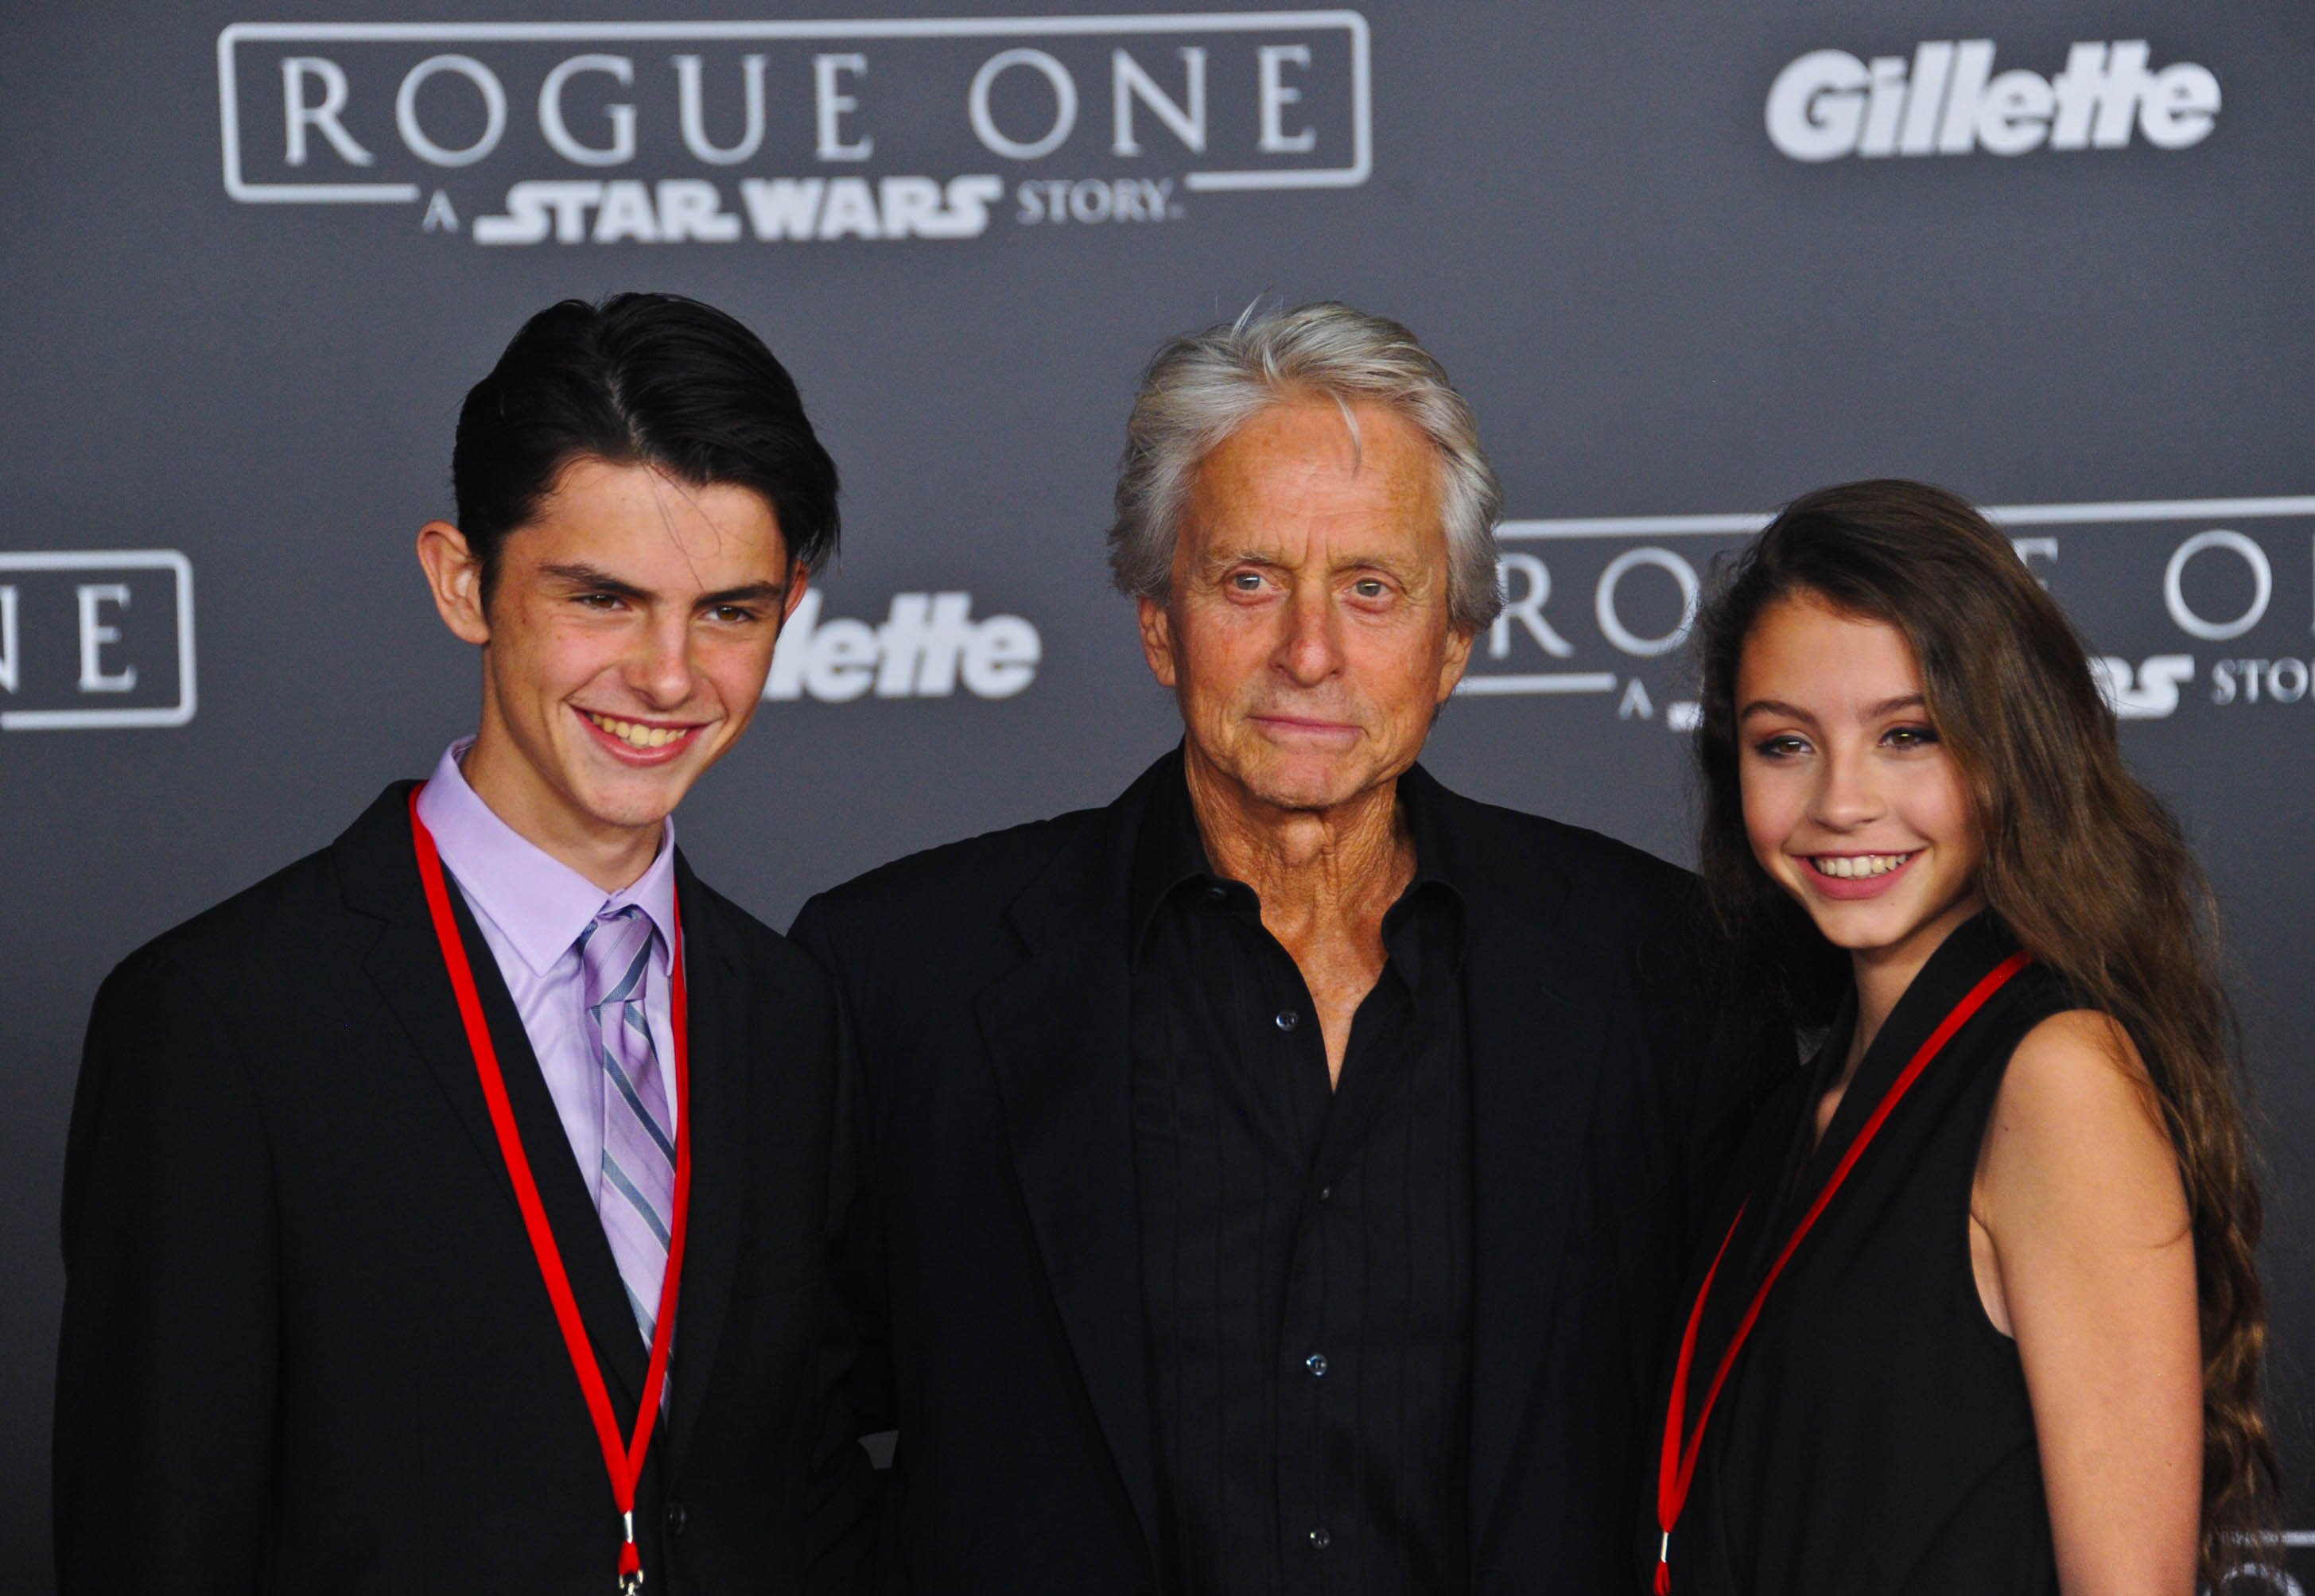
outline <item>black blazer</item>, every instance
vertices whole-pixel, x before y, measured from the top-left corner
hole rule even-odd
[[[859,1246],[881,1271],[894,1382],[879,1405],[900,1431],[888,1513],[888,1585],[918,1592],[1101,1593],[1154,1590],[1156,1492],[1145,1364],[1130,1107],[1127,882],[1151,784],[1178,777],[1175,754],[1110,805],[946,847],[883,868],[807,903],[791,934],[832,971],[857,1029],[867,1199]],[[1654,1365],[1699,1203],[1708,1198],[1749,1079],[1747,1039],[1722,1022],[1699,895],[1688,874],[1601,836],[1457,797],[1416,767],[1406,775],[1446,837],[1468,915],[1465,985],[1475,1110],[1476,1296],[1469,1521],[1476,1589],[1523,1595],[1626,1589]]]
[[[415,869],[405,782],[389,788],[336,843],[148,944],[111,973],[96,999],[70,1130],[63,1215],[67,1281],[55,1418],[55,1531],[61,1589],[68,1596],[165,1596],[172,1592],[608,1592],[614,1585],[618,1527],[605,1467],[505,1171]],[[641,1483],[636,1527],[652,1592],[787,1592],[847,1581],[867,1485],[865,1457],[821,1394],[851,1340],[827,1281],[840,1052],[833,995],[808,958],[699,882],[678,857],[691,1009],[692,1217],[671,1368],[671,1405]],[[631,1427],[646,1359],[615,1264],[518,1015],[459,893],[452,894],[523,1139],[623,1429]]]

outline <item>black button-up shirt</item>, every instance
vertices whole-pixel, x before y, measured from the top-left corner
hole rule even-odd
[[[1466,1587],[1472,1230],[1470,1089],[1460,986],[1463,905],[1416,804],[1406,805],[1418,873],[1382,923],[1388,964],[1356,1012],[1338,1086],[1330,1086],[1322,1029],[1299,967],[1263,927],[1254,890],[1211,873],[1178,767],[1155,790],[1134,860],[1131,1059],[1143,1288],[1166,1586],[1178,1596],[1228,1593],[1432,1596]]]

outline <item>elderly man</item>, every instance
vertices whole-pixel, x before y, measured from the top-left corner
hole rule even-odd
[[[1497,604],[1493,525],[1501,500],[1466,403],[1404,327],[1336,304],[1257,315],[1170,343],[1153,362],[1131,415],[1110,550],[1154,675],[1177,696],[1186,736],[1112,804],[939,849],[877,871],[807,904],[793,933],[833,971],[859,1033],[864,1193],[857,1241],[886,1292],[897,1473],[886,1547],[895,1582],[916,1592],[1591,1592],[1626,1585],[1645,1406],[1700,1170],[1743,1079],[1742,1048],[1720,1032],[1697,901],[1683,873],[1607,838],[1456,796],[1415,762]]]

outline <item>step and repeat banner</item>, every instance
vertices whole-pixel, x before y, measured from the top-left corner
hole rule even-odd
[[[537,8],[405,0],[258,11],[196,4],[13,5],[0,30],[6,166],[0,448],[0,1565],[11,1591],[45,1591],[49,1382],[62,1284],[56,1240],[62,1143],[87,1002],[110,965],[157,931],[332,837],[390,779],[420,774],[475,714],[476,664],[434,618],[411,550],[416,527],[445,512],[456,407],[524,316],[555,298],[645,287],[697,295],[741,316],[789,365],[845,475],[845,551],[785,637],[755,730],[685,808],[683,838],[705,873],[776,925],[812,891],[907,850],[1110,796],[1175,735],[1102,561],[1113,469],[1138,371],[1160,339],[1269,300],[1340,297],[1411,324],[1471,397],[1510,497],[1502,570],[1510,601],[1433,736],[1431,766],[1463,790],[1689,856],[1693,687],[1685,631],[1714,566],[1794,493],[1869,474],[1935,480],[1986,504],[2092,642],[2138,767],[2183,812],[2221,894],[2267,1153],[2276,1424],[2296,1483],[2314,1453],[2315,1182],[2300,1146],[2315,1116],[2315,847],[2304,815],[2315,765],[2315,11],[2275,3],[1669,6],[1376,0],[1356,10],[1012,13],[973,4],[687,4],[679,22],[634,0]]]

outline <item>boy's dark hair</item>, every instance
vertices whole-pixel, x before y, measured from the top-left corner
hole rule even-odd
[[[451,465],[458,527],[483,568],[484,602],[489,601],[505,536],[533,519],[566,466],[582,457],[653,467],[693,486],[734,485],[754,490],[773,509],[789,555],[816,572],[838,546],[838,470],[814,433],[792,378],[760,340],[732,316],[700,302],[670,294],[622,293],[595,305],[570,298],[539,312],[522,326],[490,373],[469,391],[461,408]]]

